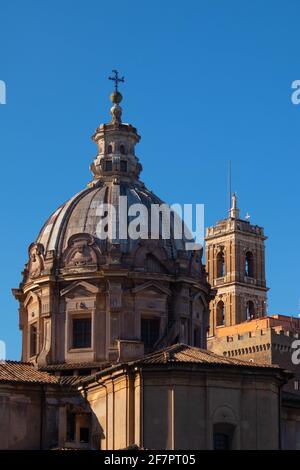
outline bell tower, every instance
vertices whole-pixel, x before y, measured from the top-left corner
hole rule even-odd
[[[266,315],[267,290],[265,276],[265,248],[264,243],[267,238],[264,234],[264,229],[256,225],[252,225],[249,220],[242,220],[237,205],[237,196],[233,193],[231,206],[227,218],[217,222],[214,226],[208,228],[206,232],[206,268],[208,272],[208,280],[213,289],[217,292],[215,297],[210,303],[210,323],[209,336],[215,336],[217,328],[224,326],[231,326],[255,318],[261,317]]]

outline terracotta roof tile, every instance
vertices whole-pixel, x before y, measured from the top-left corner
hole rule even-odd
[[[87,377],[91,376],[89,375],[85,376],[63,376],[57,377],[58,380],[61,385],[72,387],[76,387],[80,385],[82,381],[83,380]]]
[[[28,383],[51,384],[59,384],[58,378],[45,372],[40,371],[35,368],[33,364],[15,361],[0,361],[0,382],[17,382]]]
[[[81,362],[79,363],[60,363],[48,365],[44,367],[41,368],[41,370],[51,372],[63,370],[85,369],[101,369],[109,367],[112,364],[105,362],[106,363],[100,362]]]
[[[249,361],[225,357],[214,353],[210,351],[201,349],[183,344],[176,344],[147,355],[133,363],[140,364],[157,364],[180,363],[195,363],[200,364],[223,365],[259,368],[279,368],[279,366],[267,364],[251,362]]]
[[[214,367],[214,366],[237,367],[241,367],[255,369],[271,369],[281,371],[282,369],[277,365],[272,365],[265,363],[257,363],[244,360],[229,358],[218,355],[210,351],[209,351],[179,343],[147,355],[137,360],[115,364],[92,375],[82,378],[79,385],[84,385],[92,382],[106,374],[124,367],[129,366],[166,365],[195,364]]]

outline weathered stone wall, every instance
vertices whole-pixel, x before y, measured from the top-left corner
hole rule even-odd
[[[17,384],[12,385],[8,384],[1,384],[0,389],[0,449],[22,449],[35,450],[43,448],[50,448],[58,445],[58,409],[59,397],[56,390],[36,384]]]
[[[134,377],[124,373],[109,377],[98,385],[88,389],[87,397],[93,413],[98,420],[98,435],[100,430],[101,437],[99,446],[103,449],[119,449],[134,444],[147,449],[212,449],[214,426],[218,424],[230,425],[234,430],[231,447],[235,449],[277,449],[279,445],[279,385],[273,374],[249,373],[238,368],[234,370],[219,369],[211,370],[196,370],[192,368],[151,370],[145,369],[140,373],[136,372]]]

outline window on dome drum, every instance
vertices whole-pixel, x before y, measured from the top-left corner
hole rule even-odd
[[[122,143],[120,146],[120,152],[122,155],[126,155],[126,149],[124,145]]]
[[[218,278],[226,276],[225,275],[225,259],[223,251],[222,251],[218,253],[217,258],[217,276]]]
[[[155,318],[149,319],[151,318],[142,318],[141,321],[141,339],[144,343],[145,352],[147,352],[151,351],[151,350],[158,339],[159,338],[159,334],[160,320]]]
[[[214,424],[213,431],[213,449],[216,450],[230,450],[232,449],[232,445],[234,433],[234,427],[232,424],[222,423],[216,423],[218,424]]]
[[[121,160],[120,163],[120,168],[121,172],[127,172],[127,161],[123,160]]]
[[[112,171],[112,162],[113,161],[109,160],[105,162],[105,171]]]
[[[225,323],[225,308],[224,303],[223,301],[219,301],[217,305],[216,312],[216,326],[223,326]]]
[[[254,277],[254,259],[253,255],[250,251],[246,253],[245,258],[245,275],[248,277]]]
[[[35,356],[37,353],[37,323],[35,323],[30,325],[30,357]]]
[[[299,382],[300,381],[296,380],[294,382],[294,390],[297,391],[299,390]]]
[[[73,342],[72,346],[74,349],[87,348],[91,347],[91,318],[80,318],[76,319],[74,318],[72,324],[73,322]]]
[[[112,145],[108,145],[107,149],[107,153],[110,154],[112,153]]]
[[[251,319],[255,318],[255,307],[253,302],[252,301],[248,301],[246,305],[246,318],[247,320],[251,320]]]

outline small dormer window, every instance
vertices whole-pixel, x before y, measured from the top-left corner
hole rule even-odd
[[[127,161],[123,160],[121,160],[120,164],[120,168],[121,172],[127,172]]]
[[[110,154],[112,153],[112,145],[108,145],[107,149],[107,153]]]
[[[122,143],[120,146],[120,152],[122,155],[126,155],[126,150],[124,145]]]

